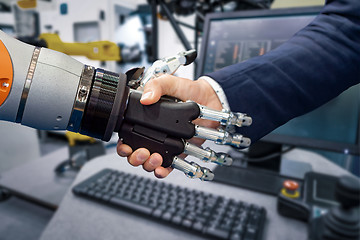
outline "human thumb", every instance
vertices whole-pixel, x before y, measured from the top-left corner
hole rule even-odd
[[[155,103],[160,99],[162,95],[167,94],[175,87],[174,84],[174,79],[172,79],[172,76],[165,75],[161,76],[161,77],[153,79],[146,84],[141,98],[140,101],[143,105],[149,105]]]
[[[145,105],[149,105],[154,103],[157,101],[154,101],[154,92],[150,90],[151,91],[145,92],[143,93],[142,96],[140,100],[141,103]]]

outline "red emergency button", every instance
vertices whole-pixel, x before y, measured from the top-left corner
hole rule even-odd
[[[299,184],[295,181],[291,180],[287,180],[283,182],[283,187],[281,191],[281,193],[287,197],[292,198],[298,198],[300,195],[298,190],[299,186]]]
[[[296,191],[298,189],[299,185],[297,182],[291,180],[288,180],[284,181],[283,185],[287,190],[292,191]]]

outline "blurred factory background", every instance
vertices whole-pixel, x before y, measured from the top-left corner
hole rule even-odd
[[[134,67],[148,67],[157,59],[171,55],[184,50],[185,42],[181,39],[161,7],[155,1],[147,0],[85,0],[0,0],[0,29],[11,36],[27,43],[60,51],[70,55],[81,62],[96,67],[100,67],[115,72],[125,72]],[[0,179],[7,174],[27,171],[27,175],[39,175],[39,182],[50,178],[58,183],[58,192],[54,195],[49,194],[51,201],[44,204],[46,208],[33,209],[19,198],[9,203],[0,205],[0,239],[38,239],[44,229],[50,220],[63,196],[75,178],[79,169],[87,162],[98,156],[115,153],[118,137],[115,133],[109,142],[104,142],[69,132],[36,130],[17,124],[0,121]],[[318,6],[324,4],[324,0],[259,0],[227,1],[203,0],[193,1],[167,0],[166,3],[179,28],[183,31],[185,41],[201,53],[203,18],[206,14],[216,12],[261,9],[272,9],[294,7]],[[359,176],[359,157],[343,153],[336,153],[320,150],[311,150],[315,154],[329,158],[333,163]],[[196,63],[178,69],[175,75],[191,79],[196,77]],[[39,201],[25,196],[27,190],[19,189],[19,195],[30,201]],[[156,5],[157,26],[153,26],[154,4]],[[51,188],[52,185],[43,183],[43,189]],[[4,198],[10,193],[0,191]],[[30,187],[27,191],[33,191]],[[27,227],[22,227],[26,223]],[[3,233],[8,235],[3,237]]]

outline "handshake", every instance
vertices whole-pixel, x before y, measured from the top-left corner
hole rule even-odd
[[[213,180],[214,174],[208,169],[200,166],[194,162],[188,162],[182,158],[187,155],[191,155],[204,161],[228,166],[232,164],[232,158],[224,153],[217,153],[208,148],[204,149],[200,145],[206,140],[211,140],[217,144],[230,145],[237,148],[247,147],[252,143],[250,139],[234,132],[234,126],[241,127],[251,125],[252,118],[242,113],[234,113],[226,109],[222,109],[222,105],[216,93],[207,81],[201,79],[197,81],[171,76],[181,65],[189,65],[196,57],[196,51],[191,50],[186,52],[180,52],[175,56],[158,60],[144,73],[141,68],[128,71],[127,78],[130,91],[126,109],[121,127],[118,131],[119,139],[117,151],[120,156],[127,156],[130,164],[134,166],[142,165],[145,170],[154,171],[156,176],[160,178],[166,177],[174,168],[184,172],[186,176],[203,180]]]

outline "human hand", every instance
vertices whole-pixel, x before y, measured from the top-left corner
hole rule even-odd
[[[213,89],[207,81],[200,79],[195,81],[170,75],[163,75],[158,78],[153,79],[146,84],[142,95],[141,102],[144,105],[150,105],[157,102],[163,95],[173,96],[183,101],[191,100],[200,104],[216,110],[221,110],[222,106],[221,103]],[[150,154],[149,150],[141,147],[133,152],[131,147],[119,141],[117,147],[117,151],[120,156],[127,157],[129,163],[134,166],[142,165],[145,170],[150,172],[154,171],[155,176],[159,178],[164,178],[172,171],[172,167],[166,168],[161,166],[163,160],[161,155],[157,153]],[[193,123],[202,126],[212,128],[216,128],[219,124],[218,122],[200,119],[196,119]],[[201,145],[205,140],[197,138],[193,138],[188,141],[197,145]]]

